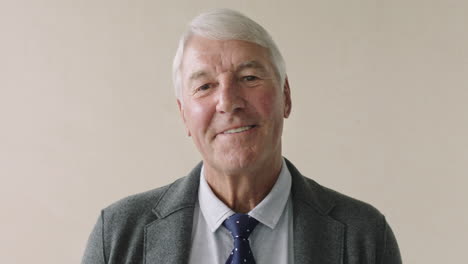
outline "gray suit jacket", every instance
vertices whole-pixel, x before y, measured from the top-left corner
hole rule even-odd
[[[167,186],[125,198],[102,210],[101,215],[90,236],[82,262],[86,264],[119,263],[132,263],[158,264],[187,263],[191,245],[192,223],[199,182],[201,163],[188,175]],[[292,176],[294,258],[296,264],[312,263],[317,264],[401,264],[400,253],[394,236],[383,215],[372,206],[324,187],[305,177],[288,161],[286,161]]]

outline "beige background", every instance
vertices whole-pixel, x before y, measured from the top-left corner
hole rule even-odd
[[[188,21],[197,13],[215,7],[232,7],[246,13],[268,29],[277,41],[286,59],[293,98],[293,113],[284,126],[284,155],[293,161],[303,173],[324,185],[373,204],[386,215],[397,236],[405,263],[461,263],[465,261],[468,235],[467,185],[468,165],[468,1],[360,0],[257,1],[249,0],[230,1],[82,0],[0,0],[0,258],[2,263],[79,263],[88,236],[101,208],[122,197],[169,183],[188,172],[201,159],[190,139],[185,136],[173,95],[170,66],[179,36]]]

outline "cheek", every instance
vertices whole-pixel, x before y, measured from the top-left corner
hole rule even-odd
[[[277,113],[281,112],[281,103],[278,96],[276,94],[272,93],[264,93],[258,95],[254,97],[255,99],[255,105],[257,109],[255,110],[257,111],[263,116],[269,119],[273,118]]]
[[[206,104],[200,103],[191,103],[187,106],[185,111],[186,115],[186,120],[190,131],[193,135],[197,135],[204,134],[208,129],[211,121],[212,115],[212,111],[210,111],[210,107]]]

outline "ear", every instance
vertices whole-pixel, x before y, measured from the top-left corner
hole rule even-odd
[[[283,89],[284,105],[284,118],[288,118],[291,112],[292,107],[291,94],[288,78],[286,76]]]
[[[179,112],[184,123],[184,125],[186,129],[187,134],[190,138],[191,134],[187,126],[184,112],[184,109],[180,100],[179,99],[175,100],[177,101],[178,109],[179,107]]]

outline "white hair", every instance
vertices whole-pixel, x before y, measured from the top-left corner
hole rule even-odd
[[[186,32],[181,37],[178,48],[175,55],[173,63],[173,81],[176,95],[180,100],[182,93],[182,82],[180,74],[180,69],[184,53],[185,46],[190,37],[195,35],[217,40],[239,40],[251,42],[259,45],[267,49],[271,57],[271,61],[275,69],[281,87],[284,86],[286,75],[286,68],[284,60],[278,48],[269,33],[260,25],[240,12],[228,9],[213,9],[215,10],[200,14],[191,21]]]

